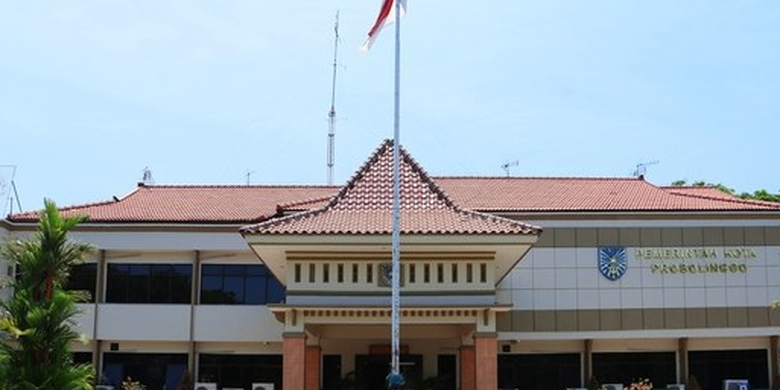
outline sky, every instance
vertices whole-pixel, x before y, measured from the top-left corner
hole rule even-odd
[[[0,193],[6,214],[12,172],[18,196],[13,211],[39,209],[47,197],[64,206],[107,200],[133,192],[147,166],[156,184],[247,184],[247,173],[252,184],[326,184],[326,154],[336,11],[340,12],[334,184],[344,184],[383,140],[393,136],[393,28],[388,26],[368,53],[358,51],[379,10],[381,0],[189,1],[130,0],[28,1],[0,0]],[[646,180],[660,186],[681,180],[722,183],[739,191],[779,191],[780,141],[780,2],[751,0],[492,0],[488,1],[408,0],[408,12],[401,24],[401,144],[433,176],[503,176],[506,162],[511,176],[572,177],[630,177],[638,164],[647,164]]]

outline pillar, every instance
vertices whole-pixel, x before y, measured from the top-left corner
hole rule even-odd
[[[302,390],[306,389],[305,384],[305,358],[306,352],[305,337],[305,333],[287,333],[283,335],[283,390]]]
[[[593,339],[585,339],[583,343],[583,370],[584,378],[582,378],[582,386],[580,387],[586,388],[588,385],[593,375],[592,370],[592,359]]]
[[[318,346],[307,346],[305,352],[305,390],[320,390],[321,353],[321,348]]]
[[[475,390],[493,390],[497,389],[497,377],[498,373],[497,366],[497,350],[498,346],[496,333],[475,334],[475,350],[476,366],[475,375],[476,385]]]
[[[460,390],[475,390],[476,383],[475,372],[476,361],[475,348],[474,346],[461,346],[460,351]]]
[[[678,382],[683,384],[687,383],[689,374],[688,369],[688,338],[680,338],[678,341],[678,359],[679,363],[678,374]]]
[[[778,348],[778,337],[778,335],[770,336],[770,363],[771,367],[770,374],[770,386],[773,388],[778,385],[774,382],[779,379],[780,373],[780,367],[778,366],[780,359]]]

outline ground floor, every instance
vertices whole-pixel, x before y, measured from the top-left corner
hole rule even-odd
[[[402,342],[401,368],[411,389],[450,390],[513,389],[536,390],[557,390],[588,387],[593,378],[601,385],[616,384],[626,385],[641,378],[648,378],[657,389],[676,384],[689,384],[693,376],[703,390],[720,390],[728,380],[747,380],[752,389],[769,389],[777,372],[778,337],[671,338],[657,339],[509,340],[491,335],[471,335],[469,339],[447,337],[453,330],[441,329],[441,334],[430,338],[430,329],[419,329]],[[389,365],[389,344],[385,338],[366,337],[367,331],[347,328],[340,333],[332,329],[318,338],[287,334],[282,341],[258,343],[170,343],[116,342],[101,343],[100,351],[76,353],[76,361],[93,361],[102,373],[102,382],[119,390],[122,379],[129,377],[142,382],[151,390],[176,388],[184,375],[191,372],[193,382],[215,385],[217,389],[257,389],[261,383],[266,388],[298,390],[366,390],[383,388]]]

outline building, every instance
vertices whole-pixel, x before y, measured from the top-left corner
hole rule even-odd
[[[592,377],[603,383],[627,383],[637,378],[650,378],[656,387],[685,382],[694,375],[704,389],[720,389],[726,379],[747,379],[754,388],[769,388],[778,374],[779,313],[769,308],[780,296],[780,204],[738,199],[711,188],[659,187],[638,178],[431,177],[402,150],[402,367],[412,387],[435,378],[447,389],[484,390],[501,388],[554,389],[585,387]],[[392,141],[383,142],[345,186],[140,186],[120,200],[63,208],[64,213],[88,213],[91,219],[74,233],[74,238],[97,245],[96,257],[75,271],[69,287],[93,293],[77,324],[91,342],[76,346],[78,360],[92,361],[110,385],[129,375],[157,388],[174,389],[184,371],[191,372],[196,382],[217,383],[219,388],[251,388],[254,383],[271,383],[284,390],[341,389],[348,383],[382,389],[389,362],[390,329],[389,284]],[[0,236],[24,236],[35,229],[36,213],[15,214],[0,223]]]

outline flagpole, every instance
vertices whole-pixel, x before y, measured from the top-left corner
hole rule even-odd
[[[395,0],[393,4],[395,8],[395,45],[394,90],[394,126],[393,159],[393,198],[392,221],[392,277],[391,318],[392,330],[391,357],[391,374],[388,380],[388,386],[392,388],[402,386],[404,381],[400,373],[400,32],[401,0]]]

